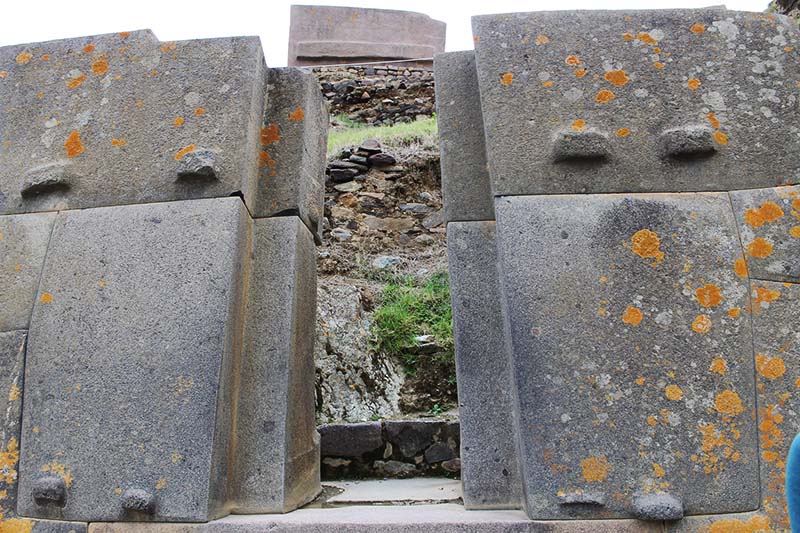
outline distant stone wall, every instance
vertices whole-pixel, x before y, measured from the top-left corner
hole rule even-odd
[[[395,64],[339,67],[317,67],[314,71],[320,82],[321,89],[329,104],[331,116],[345,115],[349,121],[377,125],[390,125],[432,116],[435,110],[434,78],[432,69],[423,67],[408,67]]]
[[[444,52],[446,24],[419,13],[404,11],[356,8],[349,7],[296,5],[291,7],[291,15],[288,58],[288,66],[353,64],[389,60],[432,58],[437,53]]]

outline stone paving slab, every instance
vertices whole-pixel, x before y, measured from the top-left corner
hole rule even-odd
[[[796,23],[778,14],[736,12],[719,7],[702,9],[623,11],[558,11],[474,16],[473,34],[493,193],[499,195],[622,192],[718,191],[777,186],[794,180],[800,168],[800,122],[795,110],[800,72],[798,61],[800,39]]]
[[[745,252],[746,266],[750,276],[757,279],[777,281],[796,282],[800,281],[800,186],[734,191],[730,193],[731,198]]]
[[[770,533],[774,531],[783,531],[783,529],[775,529],[768,518],[762,513],[754,512],[752,513],[744,513],[697,516],[687,517],[676,523],[667,523],[667,533]]]
[[[56,214],[41,214],[17,215],[0,216],[0,331],[8,331],[27,329],[35,298],[39,280]]]
[[[58,213],[31,323],[28,344],[18,512],[23,516],[82,520],[123,520],[204,521],[225,513],[228,446],[232,381],[230,373],[241,328],[241,297],[249,228],[246,210],[239,197],[67,211]]]
[[[462,533],[660,533],[664,530],[661,522],[651,523],[633,520],[604,520],[541,522],[529,522],[522,511],[466,511],[462,506],[455,504],[376,506],[357,506],[322,509],[305,509],[282,515],[268,515],[232,516],[204,524],[144,524],[98,523],[90,525],[89,533],[257,533],[261,532],[282,533],[325,533],[329,532],[346,533],[362,533],[381,531],[392,533],[418,533],[423,532]]]
[[[327,499],[327,503],[333,504],[348,503],[395,502],[440,502],[457,500],[462,498],[461,481],[444,478],[413,478],[409,479],[385,480],[361,480],[355,481],[325,482],[326,486],[334,487],[344,491]]]
[[[447,228],[448,265],[450,274],[459,401],[459,417],[461,425],[461,455],[465,505],[469,509],[492,508],[520,508],[522,504],[522,487],[515,439],[516,429],[513,418],[512,381],[510,347],[505,336],[503,298],[500,287],[495,222],[450,222]]]
[[[498,247],[512,342],[520,428],[519,436],[529,517],[536,519],[643,516],[656,516],[641,498],[654,495],[676,502],[677,513],[697,514],[751,511],[759,506],[755,383],[750,322],[746,312],[750,304],[748,279],[738,276],[734,267],[742,252],[728,195],[724,193],[503,197],[496,200]]]
[[[434,65],[438,128],[441,157],[442,188],[446,221],[494,220],[494,211],[487,163],[483,121],[475,65],[475,56],[473,50],[440,54],[435,57]]]
[[[258,37],[237,37],[161,43],[147,30],[0,47],[0,99],[4,104],[0,125],[0,214],[118,205],[243,194],[249,206],[254,204],[258,160],[259,134],[266,90],[263,55]]]

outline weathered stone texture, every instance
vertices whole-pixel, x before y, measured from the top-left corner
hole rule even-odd
[[[20,480],[19,513],[25,516],[88,520],[132,520],[203,521],[225,514],[228,444],[237,347],[241,334],[241,298],[249,229],[246,209],[239,198],[215,199],[66,211],[58,213],[32,319],[27,358],[27,381],[20,471],[27,473]],[[66,490],[65,505],[38,505],[30,495],[49,476],[63,479]],[[131,488],[146,491],[157,501],[153,515],[123,510],[123,493]]]
[[[264,61],[258,37],[242,37],[160,43],[150,31],[136,31],[0,48],[0,100],[4,103],[0,132],[0,214],[106,206],[242,194],[249,205],[253,205],[258,163],[259,132],[266,90]],[[193,174],[182,159],[195,151],[212,157],[214,173]]]
[[[446,25],[423,14],[405,11],[332,6],[292,5],[291,9],[288,60],[290,66],[370,62],[384,60],[417,59],[432,58],[436,53],[444,52]]]
[[[328,118],[328,111],[314,75],[295,68],[267,70],[267,106],[260,136],[259,167],[259,182],[255,207],[253,213],[255,217],[295,214],[305,222],[316,239],[320,239],[324,189]]]
[[[448,245],[448,264],[450,275],[459,398],[459,417],[462,429],[461,460],[464,500],[466,508],[519,508],[522,504],[522,487],[517,459],[516,441],[508,436],[516,434],[513,413],[510,348],[506,341],[499,279],[494,222],[450,222],[447,227]]]
[[[483,121],[475,67],[474,51],[441,54],[436,56],[434,65],[436,80],[438,129],[441,154],[442,186],[446,221],[494,220],[494,212],[487,165]]]
[[[244,513],[287,512],[313,499],[319,492],[319,441],[314,418],[314,370],[313,353],[316,280],[314,243],[310,232],[296,216],[256,220],[254,224],[253,249],[246,315],[245,338],[238,400],[236,465],[232,495],[236,511]]]
[[[498,246],[510,330],[519,422],[519,439],[528,515],[537,519],[643,516],[634,499],[645,493],[662,492],[680,500],[686,514],[750,511],[758,507],[758,468],[753,357],[749,321],[744,311],[750,304],[748,282],[735,273],[734,264],[742,254],[728,195],[723,193],[684,194],[550,196],[498,198],[496,202]]]
[[[26,215],[0,216],[0,331],[27,329],[36,294],[38,282],[45,257],[55,214],[31,214]]]
[[[795,282],[800,281],[800,186],[737,191],[731,192],[731,198],[737,220],[744,249],[747,269],[752,278],[764,280]]]
[[[792,180],[800,168],[800,134],[798,130],[796,85],[800,80],[796,50],[800,42],[796,25],[786,17],[711,8],[694,10],[540,12],[473,17],[476,61],[494,195],[625,192],[713,191],[778,186]]]
[[[786,459],[792,439],[800,430],[800,402],[796,397],[797,384],[800,377],[800,325],[797,320],[800,315],[800,285],[752,280],[752,313],[758,396],[758,415],[761,467],[762,512],[769,518],[771,527],[778,531],[790,529],[784,487]]]

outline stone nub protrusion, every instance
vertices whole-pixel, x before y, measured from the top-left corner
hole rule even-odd
[[[129,488],[121,495],[121,504],[124,510],[148,514],[153,514],[156,509],[156,498],[152,493],[146,490],[133,488]]]
[[[676,496],[666,493],[652,493],[642,495],[635,498],[633,502],[634,508],[637,518],[644,520],[657,521],[667,520],[668,521],[678,520],[684,517],[684,511],[682,501]]]
[[[219,176],[218,162],[215,154],[210,150],[200,148],[196,150],[189,152],[180,159],[177,171],[178,179],[183,180],[217,180]]]
[[[660,139],[663,157],[669,157],[677,159],[689,159],[712,156],[716,151],[715,142],[713,138],[713,131],[709,127],[700,125],[699,124],[665,130],[661,135]]]
[[[55,505],[62,507],[66,504],[66,484],[64,479],[58,476],[45,476],[34,481],[32,487],[32,496],[35,503],[40,506]]]
[[[556,137],[553,148],[553,159],[557,162],[601,162],[611,157],[611,151],[608,139],[604,134],[596,131],[586,130],[588,131],[568,131],[560,132]]]

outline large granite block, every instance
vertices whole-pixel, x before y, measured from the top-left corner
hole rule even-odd
[[[246,315],[245,341],[241,367],[237,421],[235,482],[232,496],[235,513],[287,512],[313,499],[320,492],[319,439],[315,424],[313,347],[316,305],[316,256],[312,235],[298,217],[288,216],[254,221],[253,249]]]
[[[483,120],[473,51],[464,51],[436,55],[434,63],[438,130],[441,158],[442,188],[446,221],[494,220],[494,211],[487,164]]]
[[[27,358],[18,511],[23,516],[89,521],[105,520],[205,521],[226,513],[230,437],[238,351],[241,341],[244,273],[249,239],[247,211],[238,197],[59,212],[56,221],[31,322]]]
[[[765,280],[795,282],[800,281],[800,186],[735,191],[730,193],[732,203],[739,227],[741,237],[745,252],[747,270],[752,278]]]
[[[0,422],[0,495],[4,495],[0,500],[0,531],[11,530],[11,526],[18,522],[16,513],[20,432],[22,406],[23,376],[25,360],[25,348],[27,332],[20,330],[0,333],[0,412],[3,416]]]
[[[800,77],[798,28],[790,19],[778,15],[730,11],[722,8],[686,10],[604,11],[562,11],[492,15],[473,17],[475,53],[494,195],[624,192],[713,191],[778,186],[792,180],[800,168],[800,140],[796,90]]]
[[[150,31],[136,31],[4,47],[0,49],[0,101],[4,102],[0,125],[0,214],[227,196],[240,193],[253,205],[258,167],[259,131],[266,92],[263,54],[257,36],[160,43]]]
[[[9,331],[21,329],[27,329],[36,294],[38,283],[53,225],[55,214],[32,214],[26,215],[0,216],[0,331]]]
[[[519,440],[527,513],[535,519],[636,516],[651,519],[677,518],[682,515],[751,511],[758,507],[758,445],[752,335],[746,311],[750,304],[748,280],[738,276],[734,268],[742,253],[728,196],[724,193],[504,197],[496,200],[498,248],[510,333],[519,422]]]
[[[320,91],[317,79],[313,74],[294,68],[284,68],[267,70],[268,95],[263,126],[261,130],[259,160],[259,182],[255,207],[252,211],[255,217],[293,214],[299,216],[309,228],[316,240],[320,240],[325,177],[327,134],[329,119],[327,106]]]
[[[757,376],[759,444],[761,463],[761,496],[762,511],[769,519],[772,528],[777,531],[790,530],[785,495],[785,478],[786,460],[792,440],[800,431],[800,401],[797,397],[797,389],[800,382],[800,322],[800,285],[757,281],[752,280],[752,315],[754,334],[754,346]]]
[[[522,488],[517,458],[515,435],[510,349],[505,337],[502,300],[497,269],[495,222],[450,222],[447,229],[448,264],[450,276],[459,400],[459,418],[461,426],[461,471],[464,504],[469,509],[502,508],[520,508],[522,504]]]

